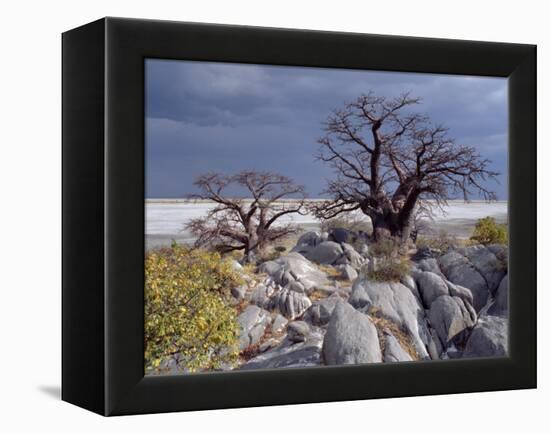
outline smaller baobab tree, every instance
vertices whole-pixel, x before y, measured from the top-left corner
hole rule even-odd
[[[375,240],[390,236],[397,238],[404,244],[409,240],[416,211],[429,209],[432,204],[443,206],[447,200],[457,197],[467,200],[474,191],[489,201],[496,197],[487,187],[486,180],[497,177],[498,173],[490,170],[490,161],[480,156],[473,147],[456,143],[443,126],[433,125],[426,116],[410,111],[421,101],[406,94],[393,98],[387,98],[368,93],[349,103],[329,116],[324,126],[325,135],[319,140],[320,148],[317,158],[332,168],[336,176],[328,182],[325,192],[331,199],[315,205],[314,213],[322,219],[330,219],[339,214],[359,210],[372,219]]]
[[[199,176],[193,184],[200,189],[201,193],[189,195],[189,198],[212,201],[217,205],[204,217],[192,219],[185,228],[196,236],[196,247],[210,247],[222,253],[237,251],[244,251],[243,263],[249,263],[255,261],[257,257],[261,257],[266,247],[272,242],[283,239],[296,231],[294,225],[281,223],[281,217],[292,214],[305,214],[305,193],[304,186],[296,185],[291,179],[279,174],[246,170],[232,175],[224,175],[217,173],[211,173]],[[229,197],[228,190],[246,191],[244,197]]]

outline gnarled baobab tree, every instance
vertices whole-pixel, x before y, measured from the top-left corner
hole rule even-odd
[[[197,237],[195,246],[209,246],[223,253],[240,250],[244,252],[244,262],[252,262],[265,248],[270,243],[283,238],[295,232],[295,228],[290,224],[281,224],[280,217],[291,214],[303,214],[305,210],[304,200],[306,196],[303,186],[296,185],[287,177],[269,172],[243,171],[236,174],[228,176],[217,173],[206,174],[198,177],[194,183],[202,193],[190,195],[190,198],[213,201],[217,205],[207,213],[206,217],[193,219],[185,227]],[[227,190],[233,187],[246,191],[246,198],[228,197]]]
[[[331,198],[315,207],[317,217],[328,219],[345,212],[360,210],[372,219],[375,240],[390,236],[399,237],[403,244],[409,239],[415,208],[429,206],[428,200],[440,206],[445,204],[447,200],[460,195],[465,201],[474,190],[487,200],[494,200],[496,195],[485,187],[485,181],[499,174],[489,169],[490,161],[481,157],[472,147],[458,144],[448,136],[445,127],[432,125],[427,117],[410,111],[421,101],[406,94],[390,99],[369,93],[331,113],[324,125],[325,134],[319,141],[320,147],[318,158],[336,171],[336,179],[329,180],[325,192]]]

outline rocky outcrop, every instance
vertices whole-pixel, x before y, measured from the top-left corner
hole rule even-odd
[[[496,290],[506,272],[507,265],[500,260],[491,249],[483,245],[476,245],[458,249],[456,250],[467,258],[476,270],[482,275],[486,282],[489,290],[492,292]],[[493,250],[497,251],[494,246]]]
[[[439,265],[446,278],[453,283],[468,288],[472,292],[473,298],[473,306],[478,313],[485,305],[489,297],[489,287],[486,280],[470,261],[467,257],[454,250],[452,250],[439,259]]]
[[[477,357],[498,357],[507,355],[508,345],[508,321],[506,318],[488,315],[485,315],[480,317],[476,325],[473,329],[466,344],[462,357],[466,358]]]
[[[302,292],[298,292],[287,288],[283,288],[275,293],[270,300],[269,307],[271,309],[276,309],[287,318],[292,320],[303,314],[312,304],[310,300],[306,294]]]
[[[326,274],[319,270],[318,268],[299,253],[294,252],[276,259],[278,260],[264,262],[259,266],[258,271],[269,275],[274,283],[283,286],[287,286],[293,282],[299,283],[302,288],[307,292],[312,290],[317,286],[329,284]]]
[[[339,302],[336,306],[333,313],[324,339],[323,348],[324,361],[328,365],[355,364],[382,362],[382,357],[379,340],[376,329],[366,314],[357,311],[349,304],[345,302]]]
[[[257,354],[242,365],[240,369],[267,369],[288,367],[347,364],[408,362],[419,359],[432,360],[466,357],[494,357],[505,355],[507,350],[508,280],[506,273],[506,248],[502,246],[474,246],[450,249],[444,254],[433,249],[426,249],[413,257],[410,275],[401,276],[400,282],[380,282],[369,279],[369,270],[376,266],[376,258],[362,256],[351,245],[357,241],[357,233],[332,230],[328,233],[308,232],[302,235],[293,251],[275,260],[263,263],[257,268],[263,281],[248,280],[246,285],[232,289],[234,304],[248,302],[252,303],[237,318],[242,331],[239,344],[241,350],[251,346],[245,357]]]

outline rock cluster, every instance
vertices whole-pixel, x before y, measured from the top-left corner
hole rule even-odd
[[[321,365],[410,362],[416,360],[431,360],[466,357],[496,357],[506,355],[508,334],[508,288],[506,246],[473,246],[451,249],[444,254],[433,249],[419,250],[412,258],[411,272],[396,282],[379,282],[370,280],[362,270],[373,258],[369,257],[367,240],[345,229],[335,229],[328,233],[308,232],[302,235],[291,252],[277,259],[259,264],[257,271],[263,280],[252,287],[244,285],[231,291],[235,299],[249,303],[237,319],[241,329],[239,345],[241,350],[252,347],[257,348],[252,356],[241,365],[239,369],[263,369]],[[352,282],[351,287],[343,287],[339,282]]]

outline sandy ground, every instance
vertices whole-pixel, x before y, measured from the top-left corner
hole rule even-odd
[[[178,200],[147,200],[145,204],[145,220],[146,231],[145,235],[146,249],[170,245],[173,240],[182,243],[193,242],[193,237],[182,228],[189,219],[205,216],[214,205],[209,203],[190,203]],[[487,216],[491,216],[501,223],[507,221],[507,201],[488,203],[481,201],[474,201],[467,203],[460,201],[451,201],[445,210],[436,212],[432,221],[425,221],[426,226],[423,231],[427,233],[436,233],[444,231],[451,235],[461,238],[469,237],[477,220]],[[301,216],[295,215],[282,218],[280,222],[297,224],[304,230],[314,230],[319,228],[319,221],[310,215]]]

